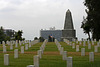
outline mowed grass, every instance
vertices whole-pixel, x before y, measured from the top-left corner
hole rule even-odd
[[[72,49],[72,46],[69,45],[63,42],[60,42],[61,45],[64,49],[64,51],[70,52],[66,55],[73,57],[73,67],[100,67],[100,47],[98,47],[98,51],[99,52],[95,53],[94,59],[95,57],[94,62],[89,62],[89,52],[94,52],[94,46],[96,46],[96,42],[95,45],[91,45],[91,49],[88,49],[88,47],[87,42],[85,47],[81,45],[77,44],[79,45],[79,52],[76,52],[76,49]],[[87,52],[86,56],[81,56],[81,48],[85,48],[85,52]]]
[[[76,52],[76,49],[72,49],[72,46],[71,46],[64,42],[60,42],[61,45],[64,49],[64,51],[72,52]],[[96,46],[96,43],[95,45],[91,45],[91,49],[88,49],[88,46],[86,42],[86,46],[83,46],[78,44],[79,46],[79,52],[81,52],[81,48],[85,48],[85,52],[94,52],[94,46]],[[100,52],[100,47],[98,47],[98,52]],[[75,46],[75,48],[76,48],[76,47]]]
[[[19,54],[19,58],[17,58],[15,59],[13,54],[11,53],[9,53],[9,59],[10,57],[9,61],[10,63],[9,64],[11,65],[7,66],[4,66],[4,54],[2,54],[4,53],[0,54],[0,67],[27,67],[25,66],[33,64],[33,59],[32,61],[34,54]]]
[[[58,51],[58,49],[54,42],[48,42],[45,48],[45,51]]]
[[[28,65],[33,65],[33,61],[34,63],[33,58],[34,60],[33,56],[36,55],[37,55],[37,51],[39,50],[41,45],[42,45],[42,41],[41,43],[36,43],[38,44],[32,45],[32,47],[28,49],[30,50],[25,50],[26,53],[24,54],[20,54],[20,47],[22,46],[17,47],[19,48],[13,48],[15,49],[19,49],[19,58],[15,59],[14,56],[13,51],[12,49],[11,51],[9,46],[7,46],[7,52],[8,50],[7,54],[9,54],[10,60],[10,65],[8,66],[4,66],[4,54],[6,53],[2,53],[2,47],[0,44],[0,67],[26,67]],[[58,49],[54,42],[48,42],[46,45],[44,52],[43,56],[42,54],[42,59],[40,59],[40,63],[39,66],[42,67],[67,67],[67,61],[63,61],[59,51],[58,50]],[[76,50],[74,49],[72,49],[72,47],[63,42],[60,42],[61,46],[64,47],[64,51],[70,52],[66,55],[69,57],[69,56],[73,57],[73,67],[100,67],[100,48],[98,49],[99,51],[98,53],[95,53],[95,57],[94,62],[89,62],[89,57],[88,53],[86,56],[82,56],[79,54],[81,54],[80,52],[76,52]],[[86,52],[94,51],[94,48],[93,48],[90,50],[89,51],[87,46],[84,48],[86,48]],[[82,48],[84,47],[82,46],[80,46],[80,51],[81,49]]]
[[[42,42],[32,45],[32,47],[27,50],[24,51],[35,51],[39,50],[41,45],[42,45]],[[21,51],[21,46],[24,46],[24,50],[25,48],[25,44],[19,45],[18,43],[18,47],[15,47],[15,43],[13,46],[13,49],[11,50],[9,45],[6,44],[6,47],[7,51],[14,51],[15,49],[19,49],[17,50]],[[0,51],[3,51],[3,45],[0,45]]]
[[[44,52],[46,52],[49,53],[50,52],[51,54],[49,55],[47,54],[47,55],[42,55],[42,59],[40,60],[40,67],[66,67],[66,61],[64,61],[62,60],[62,56],[60,55],[60,53],[58,54],[59,51],[58,51],[58,49],[56,45],[54,42],[48,42],[46,46]],[[53,52],[55,52],[55,54]],[[51,52],[52,52],[52,53]],[[57,52],[57,53],[56,53]]]
[[[22,44],[21,46],[20,45],[16,48],[15,45],[13,47],[14,48],[13,50],[10,50],[10,46],[6,45],[6,48],[7,48],[7,53],[3,53],[3,48],[2,45],[0,45],[0,67],[26,67],[27,65],[32,65],[33,64],[33,56],[37,54],[36,52],[37,52],[37,50],[39,50],[41,45],[42,45],[42,42],[41,43],[38,43],[33,45],[33,44],[31,48],[29,48],[29,50],[25,50],[25,54],[22,54],[20,53],[21,46],[25,46],[25,44]],[[9,63],[10,64],[9,66],[4,66],[4,54],[9,54],[9,57],[10,59],[9,59],[10,63]],[[19,58],[16,59],[14,58],[14,53],[13,52],[14,52],[14,49],[18,49],[19,50]],[[32,52],[35,52],[35,53],[32,53]],[[9,51],[10,51],[10,52]],[[26,53],[27,52],[27,53]]]
[[[99,56],[95,56],[95,58],[94,62],[89,62],[89,56],[73,56],[73,67],[100,67],[100,57]]]
[[[60,55],[43,55],[42,59],[40,61],[40,67],[66,67],[66,61],[64,61],[62,60],[62,56]]]

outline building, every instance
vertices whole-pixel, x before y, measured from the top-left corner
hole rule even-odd
[[[55,38],[59,41],[62,41],[63,39],[67,39],[71,41],[76,38],[76,30],[74,29],[72,17],[70,10],[67,10],[66,14],[65,19],[64,29],[62,30],[55,30],[55,26],[54,28],[50,28],[50,30],[40,30],[40,37],[43,37],[44,39],[48,39],[48,36],[51,36]]]
[[[4,34],[5,34],[11,38],[12,40],[14,38],[15,32],[14,30],[10,29],[4,29]]]
[[[44,38],[44,39],[48,39],[49,36],[53,37],[59,41],[61,41],[62,34],[62,30],[40,30],[40,36]]]

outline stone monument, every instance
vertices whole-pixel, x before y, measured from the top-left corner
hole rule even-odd
[[[70,10],[68,9],[66,13],[65,22],[64,26],[64,30],[62,30],[62,39],[67,39],[71,41],[75,38],[76,38],[76,30],[74,29],[72,17]]]

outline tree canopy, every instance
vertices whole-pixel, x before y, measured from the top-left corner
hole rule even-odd
[[[4,35],[4,31],[3,27],[0,27],[0,42],[7,40],[5,39],[6,37],[5,33]]]
[[[93,39],[96,39],[99,40],[100,39],[100,19],[99,18],[100,18],[100,13],[99,13],[100,12],[100,7],[99,6],[100,6],[100,0],[97,1],[96,0],[86,0],[84,1],[84,4],[88,8],[85,10],[87,14],[87,16],[85,20],[87,20],[84,22],[84,19],[82,23],[82,25],[81,28],[83,28],[84,32],[86,33],[89,34],[89,32],[91,32],[92,36]],[[84,22],[84,23],[83,22]]]
[[[24,38],[22,38],[22,32],[23,34],[22,30],[18,30],[18,32],[16,32],[13,30],[14,31],[10,30],[3,29],[2,25],[0,28],[0,42],[4,41],[17,40],[21,40],[21,41],[26,39]]]
[[[39,37],[40,42],[43,42],[45,39],[43,37]]]
[[[16,32],[15,36],[15,40],[21,40],[21,41],[25,39],[26,38],[22,38],[22,32],[23,34],[22,30],[18,30],[18,32]]]

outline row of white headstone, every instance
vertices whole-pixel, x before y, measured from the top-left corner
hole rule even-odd
[[[94,46],[94,52],[91,52],[89,52],[89,61],[94,61],[94,53],[95,52],[98,52],[98,46]],[[85,48],[81,48],[81,56],[85,56]],[[76,45],[76,52],[79,52],[79,45]],[[68,44],[69,41],[66,39],[64,39],[64,42]],[[74,50],[75,47],[75,43],[74,43],[71,45]],[[88,44],[88,49],[91,49],[91,44]],[[70,44],[69,43],[69,45],[70,45]]]
[[[39,43],[39,40],[35,40],[30,42],[31,41],[26,40],[28,41],[23,41],[25,42],[21,41],[19,41],[19,44],[21,43],[22,45],[22,42],[26,45],[25,46],[25,50],[28,50],[28,46],[30,48],[31,46],[37,43]],[[4,45],[4,40],[3,42],[3,53],[6,53],[7,52],[6,47],[5,43]],[[7,46],[10,46],[10,50],[13,50],[13,45],[15,44],[11,43],[11,44]],[[23,53],[24,52],[23,49],[24,51],[24,46],[19,45],[22,46],[21,47],[22,52],[20,53]],[[15,47],[18,47],[18,44],[16,40]],[[10,41],[13,42],[15,41]],[[10,42],[9,40],[8,42]],[[28,45],[28,44],[29,44],[30,45]]]
[[[90,41],[89,39],[83,39],[83,37],[81,41]],[[79,41],[76,39],[72,39],[73,42]],[[98,41],[95,39],[94,40],[92,39],[90,40],[96,42]],[[100,43],[100,38],[99,41]]]
[[[8,44],[9,45],[14,44],[18,44],[18,41],[20,45],[23,44],[31,42],[32,41],[26,40],[22,41],[18,40],[20,41],[17,40],[15,41],[5,41],[7,42],[3,41],[2,42],[3,45]]]
[[[79,52],[79,47],[80,45],[75,45],[75,43],[73,43],[70,45],[68,40],[66,39],[64,39],[64,42],[71,46],[72,46],[73,50],[75,47],[76,46],[76,52]],[[94,46],[94,52],[98,52],[98,47],[100,47],[100,46],[99,42],[98,44]],[[88,49],[91,49],[91,45],[92,44],[88,43]],[[86,43],[84,43],[83,46],[86,46]],[[81,48],[81,50],[82,50],[82,49]]]
[[[58,51],[59,49],[61,56],[62,54],[62,59],[67,61],[67,67],[73,67],[72,61],[72,57],[67,57],[67,51],[65,51],[64,52],[63,47],[62,48],[60,44],[57,40],[56,38],[55,41],[55,42],[58,48]]]
[[[90,40],[86,41],[87,40],[81,41],[75,40],[74,42],[77,44],[81,45],[86,46],[86,42],[88,44],[94,45],[94,44],[98,46],[99,48],[100,46],[100,39],[99,42],[95,41],[88,41]],[[73,43],[71,42],[70,41],[66,39],[62,40],[66,43],[71,45]]]
[[[26,67],[39,67],[39,59],[43,58],[42,57],[42,55],[44,51],[46,45],[48,41],[47,38],[43,43],[40,48],[41,49],[37,51],[37,54],[39,55],[35,55],[33,58],[35,59],[33,61],[35,62],[33,64],[35,65],[29,65]]]
[[[9,65],[9,54],[4,54],[4,65]],[[18,53],[18,49],[16,49],[14,50],[14,58],[18,58],[18,55],[19,53]],[[31,47],[29,43],[29,46],[28,46],[28,44],[25,45],[25,50],[28,50],[28,47]],[[21,53],[23,53],[24,54],[24,46],[21,46]],[[3,46],[3,52],[6,52],[6,46]],[[32,43],[30,41],[31,45],[34,43],[34,44],[39,43],[34,41],[34,42],[32,41]],[[26,43],[28,43],[27,40]],[[35,42],[35,43],[34,42]]]

